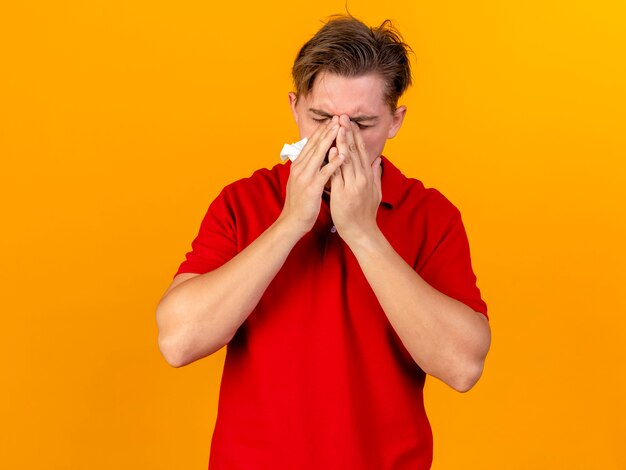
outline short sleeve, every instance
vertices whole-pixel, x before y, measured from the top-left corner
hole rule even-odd
[[[185,273],[192,273],[203,274],[219,267],[234,257],[238,251],[236,236],[236,227],[234,214],[232,208],[228,202],[228,195],[226,187],[210,205],[201,223],[199,233],[191,244],[192,249],[186,254],[186,258],[181,264],[176,274]]]
[[[465,229],[462,220],[460,212],[456,210],[450,219],[429,257],[420,268],[418,272],[429,284],[441,292],[465,304],[474,310],[488,317],[486,304],[481,297],[481,293],[476,283],[477,279],[472,269],[469,244]]]

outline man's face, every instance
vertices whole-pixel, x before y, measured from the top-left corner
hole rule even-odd
[[[295,93],[288,93],[293,115],[300,132],[300,139],[311,136],[317,127],[326,122],[334,116],[346,115],[359,126],[359,131],[365,143],[367,152],[372,163],[382,153],[386,140],[395,136],[401,126],[406,110],[404,106],[399,107],[393,114],[383,98],[384,82],[378,74],[370,74],[357,77],[345,77],[330,73],[322,72],[315,79],[311,90],[308,95],[296,97]]]

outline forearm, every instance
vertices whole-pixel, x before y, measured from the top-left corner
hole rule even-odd
[[[267,287],[284,263],[291,250],[301,235],[293,230],[289,224],[280,218],[276,222],[234,258],[216,270],[191,278],[174,287],[162,298],[157,309],[157,321],[159,332],[159,344],[162,352],[171,365],[178,367],[212,354],[230,341],[240,326],[255,308]]]
[[[455,389],[461,391],[469,390],[480,377],[490,342],[490,329],[486,318],[462,303],[438,291],[421,278],[396,252],[379,230],[372,235],[362,237],[350,245],[368,281],[394,329],[415,361],[425,372],[440,379]]]
[[[338,119],[333,117],[328,123],[317,128],[290,169],[283,208],[276,222],[239,254],[216,270],[184,280],[175,279],[159,304],[157,311],[157,322],[159,330],[159,346],[167,361],[174,366],[181,366],[213,353],[231,340],[239,328],[257,305],[266,289],[283,265],[293,247],[299,239],[311,230],[319,214],[323,190],[330,177],[344,160],[336,154],[329,157],[329,163],[323,165],[326,154],[337,135]]]

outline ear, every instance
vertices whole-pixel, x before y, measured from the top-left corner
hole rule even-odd
[[[295,92],[288,92],[288,97],[292,114],[296,123],[297,126],[298,124],[298,117],[296,109],[297,100],[297,96]]]
[[[390,139],[394,137],[398,132],[402,124],[407,110],[406,106],[400,106],[394,111],[392,119],[392,123],[389,129],[387,138]]]

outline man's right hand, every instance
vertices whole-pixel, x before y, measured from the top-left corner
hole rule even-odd
[[[300,154],[292,164],[286,190],[286,200],[282,211],[278,219],[285,222],[302,236],[311,230],[319,214],[322,194],[325,186],[334,172],[343,163],[343,156],[339,155],[335,147],[330,147],[337,136],[339,128],[338,116],[334,116],[329,122],[319,126],[310,138]],[[329,149],[331,149],[328,164],[322,166]]]

